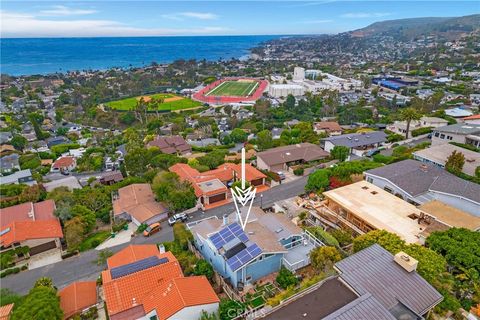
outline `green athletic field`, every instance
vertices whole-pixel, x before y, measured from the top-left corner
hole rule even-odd
[[[257,86],[258,86],[258,82],[254,81],[255,82],[231,81],[225,81],[218,86],[214,88],[205,95],[208,96],[241,96],[245,97],[250,95],[254,93]]]
[[[159,104],[149,103],[149,110],[153,111],[158,110],[177,110],[188,109],[198,107],[202,105],[202,103],[197,101],[193,101],[193,100],[172,94],[159,93],[161,94],[156,94],[137,97],[127,98],[115,101],[105,103],[105,105],[112,109],[122,111],[133,110],[136,105],[138,100],[142,97],[154,99],[164,99],[164,102]]]

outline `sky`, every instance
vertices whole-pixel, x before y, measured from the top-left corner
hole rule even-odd
[[[437,17],[459,16],[480,13],[480,1],[328,1],[233,1],[229,0],[217,1],[56,1],[2,1],[0,11],[1,29],[0,34],[2,38],[55,37],[158,36],[187,35],[248,35],[331,34],[358,29],[377,21],[419,17]]]

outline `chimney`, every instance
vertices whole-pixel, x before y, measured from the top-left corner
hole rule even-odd
[[[228,216],[229,215],[225,214],[223,216],[223,224],[221,225],[225,226],[228,225],[229,221]]]
[[[158,245],[159,253],[165,253],[165,247],[163,243],[161,243]]]
[[[137,306],[136,299],[134,296],[132,299],[132,306],[134,306],[132,307]]]
[[[394,257],[394,261],[398,264],[404,269],[408,272],[411,272],[416,270],[418,263],[418,261],[402,251],[397,253]]]

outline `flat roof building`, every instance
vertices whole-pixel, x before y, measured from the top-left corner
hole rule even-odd
[[[302,143],[300,144],[292,145],[274,148],[269,150],[257,153],[257,165],[259,169],[272,171],[276,172],[277,171],[287,170],[290,165],[301,163],[307,163],[309,162],[323,159],[329,156],[329,153],[323,150],[319,146],[309,143]]]

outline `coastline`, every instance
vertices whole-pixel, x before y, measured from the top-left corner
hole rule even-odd
[[[281,35],[264,35],[260,36],[192,36],[144,37],[81,38],[6,38],[1,40],[2,57],[1,66],[2,74],[13,76],[52,75],[58,73],[65,74],[69,72],[88,71],[103,71],[115,68],[126,69],[150,66],[154,63],[161,64],[168,64],[178,60],[190,60],[223,61],[232,59],[247,60],[252,57],[252,49],[268,41],[282,37]]]

